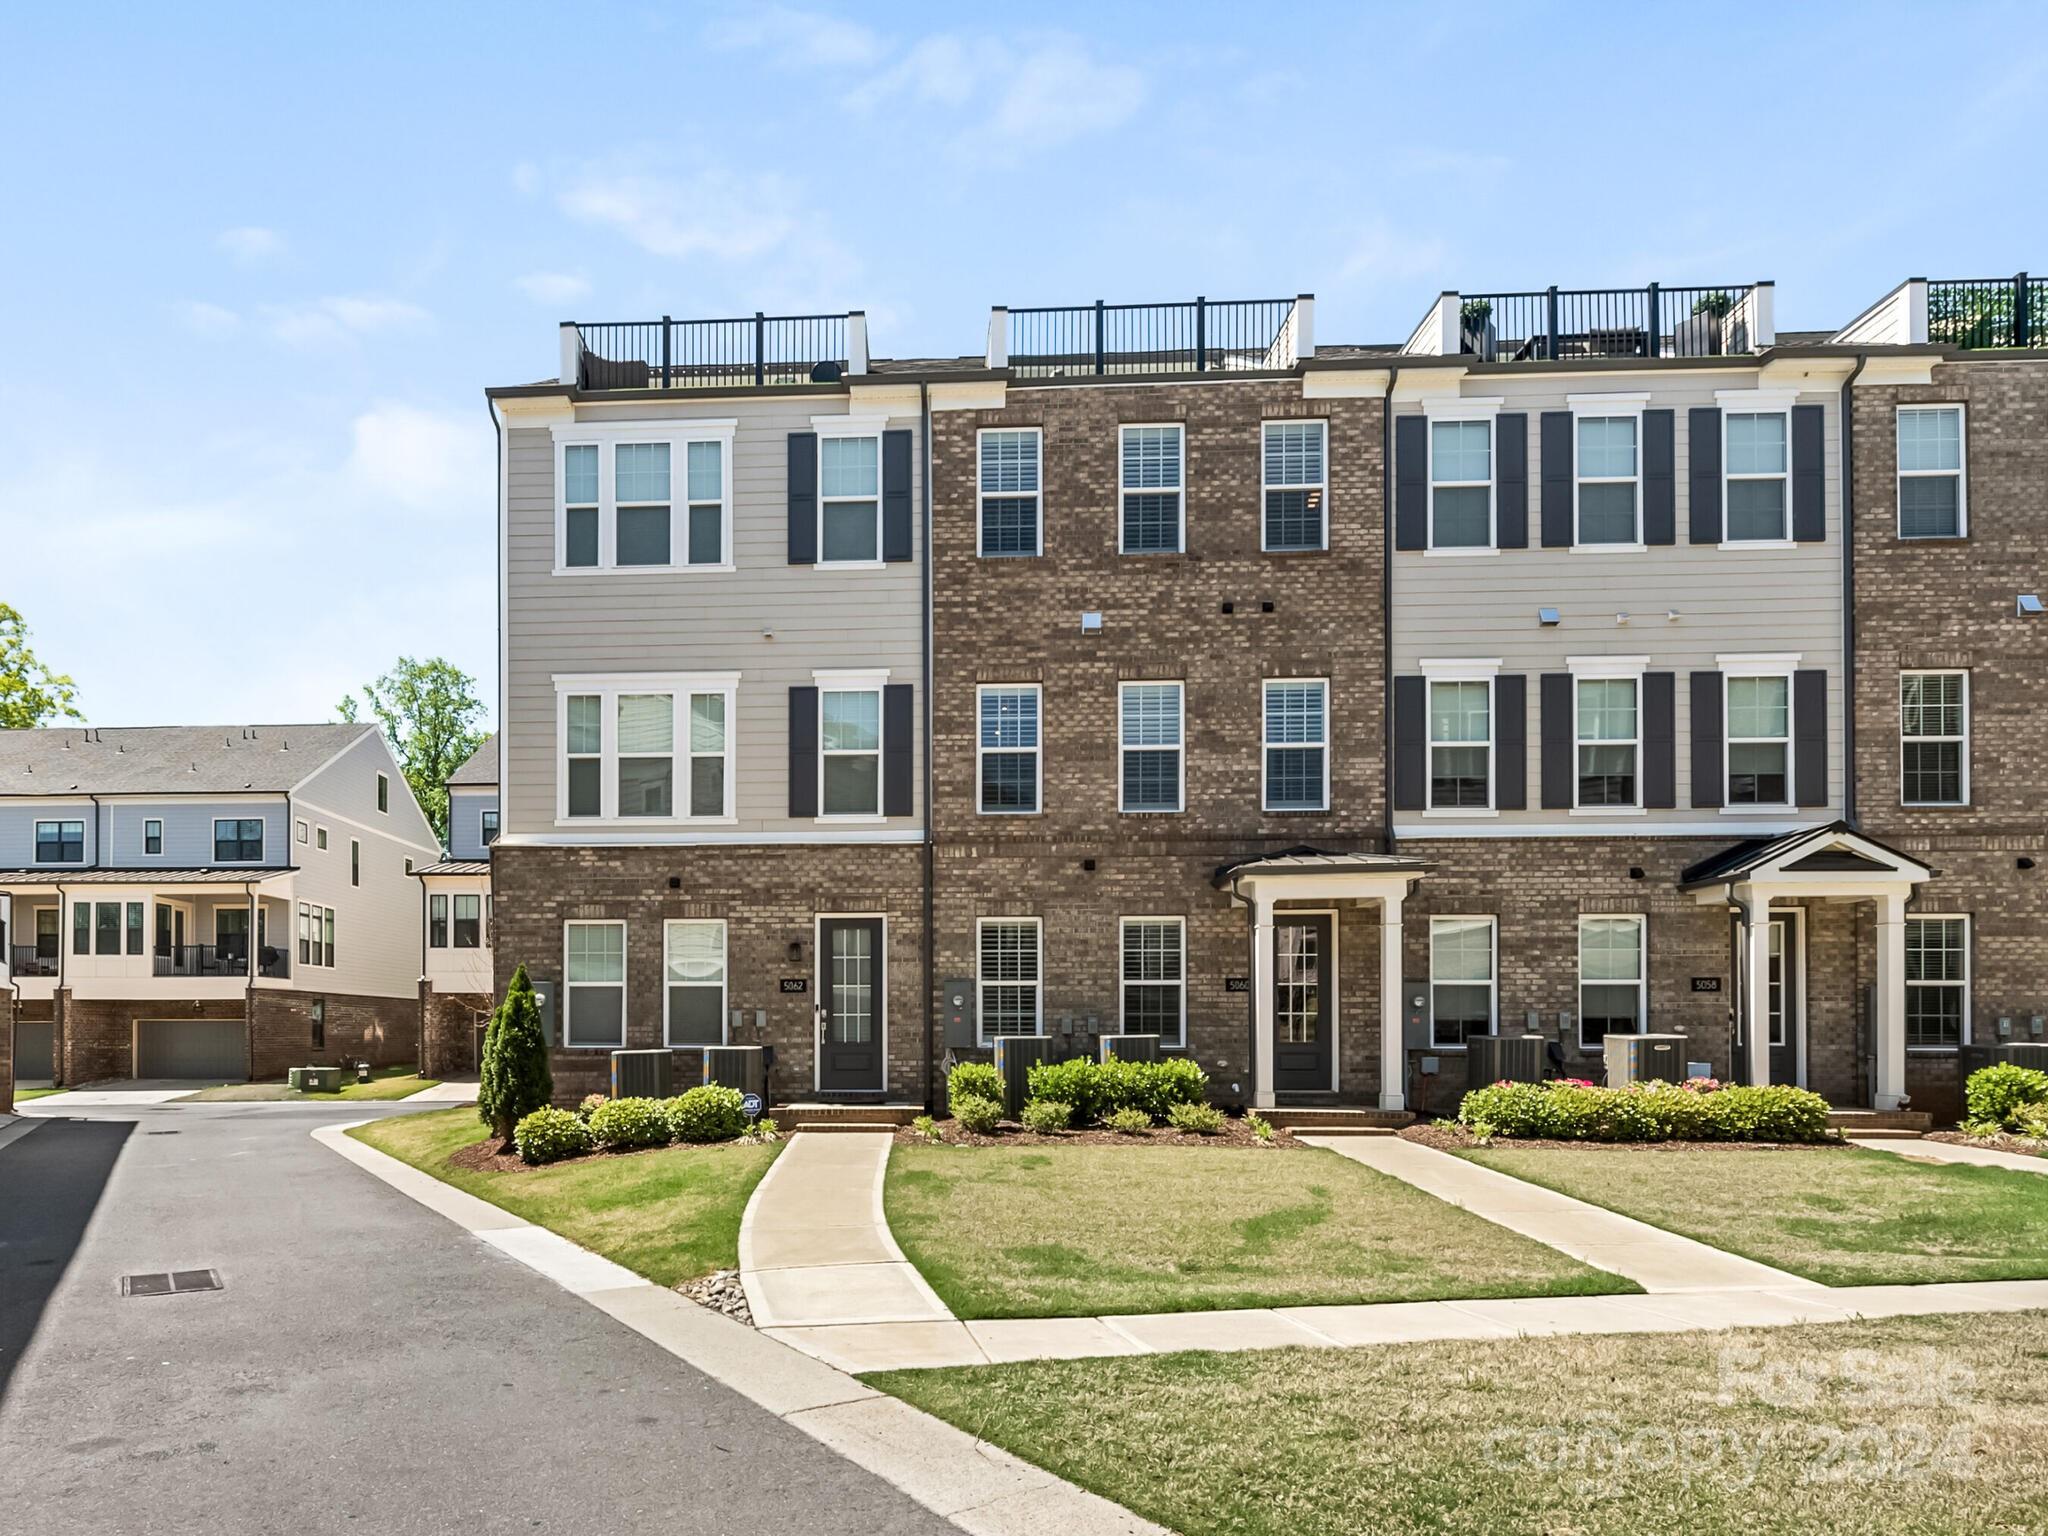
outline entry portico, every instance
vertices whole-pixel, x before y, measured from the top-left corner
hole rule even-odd
[[[1282,1087],[1283,1055],[1308,1047],[1329,1054],[1330,1079],[1315,1088],[1339,1091],[1333,1035],[1334,1016],[1325,999],[1335,999],[1334,924],[1327,915],[1337,904],[1378,904],[1379,1108],[1397,1112],[1405,1108],[1402,915],[1404,899],[1429,866],[1420,858],[1299,848],[1280,853],[1253,856],[1218,867],[1212,882],[1247,909],[1252,1027],[1252,1105],[1272,1108]],[[1293,1000],[1307,988],[1307,1001],[1291,1001],[1286,1021],[1280,1017],[1283,991]]]

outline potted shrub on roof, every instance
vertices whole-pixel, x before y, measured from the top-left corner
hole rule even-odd
[[[1727,317],[1734,307],[1733,297],[1726,290],[1711,290],[1700,295],[1693,305],[1690,317],[1674,329],[1674,354],[1681,356],[1723,356]]]
[[[1480,297],[1463,300],[1460,307],[1461,351],[1475,355],[1482,361],[1495,361],[1497,346],[1496,330],[1491,318],[1493,306],[1490,299]]]

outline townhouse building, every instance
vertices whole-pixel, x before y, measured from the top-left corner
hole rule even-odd
[[[923,717],[924,609],[920,387],[871,364],[862,314],[832,316],[562,327],[562,364],[555,380],[489,391],[500,434],[502,828],[491,854],[495,990],[523,963],[551,996],[556,1091],[565,1100],[606,1085],[614,1048],[672,1049],[681,1081],[694,1081],[704,1045],[767,1046],[771,1098],[922,1099],[925,1034]]]
[[[438,846],[380,729],[370,724],[17,730],[0,733],[0,976],[18,1080],[75,1083],[125,1077],[268,1078],[305,1063],[366,1059],[380,1065],[415,1060],[418,1020],[417,890],[410,869],[435,858]]]
[[[480,1070],[482,1037],[495,1004],[496,988],[491,941],[492,916],[491,851],[499,833],[498,738],[493,733],[448,778],[449,829],[444,857],[414,871],[421,882],[420,1070],[424,1076],[443,1077]]]

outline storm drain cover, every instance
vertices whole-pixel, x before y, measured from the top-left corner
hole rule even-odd
[[[203,1291],[217,1291],[223,1287],[218,1273],[210,1268],[179,1271],[135,1274],[122,1277],[122,1294],[126,1297],[161,1296]]]

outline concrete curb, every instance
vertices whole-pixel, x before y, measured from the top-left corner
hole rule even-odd
[[[776,1415],[974,1536],[1012,1536],[1025,1531],[1058,1530],[1062,1536],[1171,1536],[1170,1531],[861,1383],[857,1379],[763,1333],[707,1310],[519,1217],[443,1183],[346,1135],[366,1120],[316,1127],[313,1139],[502,1252],[553,1280],[682,1361]]]

